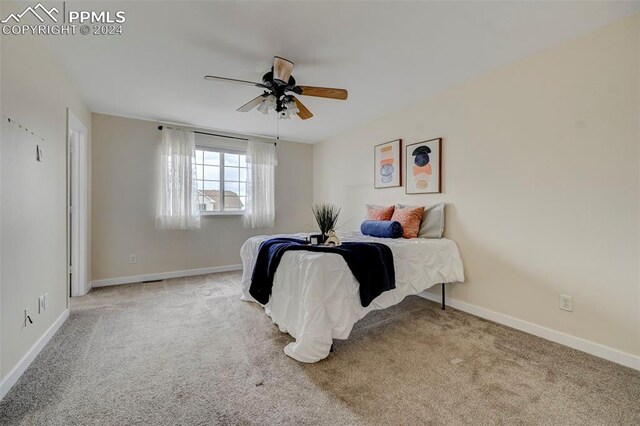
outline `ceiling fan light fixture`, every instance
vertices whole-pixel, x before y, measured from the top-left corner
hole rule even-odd
[[[269,109],[267,104],[266,101],[264,101],[257,107],[257,111],[258,111],[264,114],[268,114],[268,111]]]
[[[295,101],[291,100],[289,101],[285,100],[283,104],[283,106],[282,110],[278,112],[280,120],[281,119],[290,119],[295,115],[299,113],[300,111]]]
[[[275,109],[276,105],[276,98],[274,95],[270,95],[265,98],[265,99],[257,108],[258,111],[264,114],[268,114],[269,110],[271,109]]]
[[[300,111],[297,105],[294,101],[291,101],[287,103],[286,108],[290,115],[293,115],[299,113]]]

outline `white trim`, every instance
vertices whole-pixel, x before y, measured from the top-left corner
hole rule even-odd
[[[243,216],[244,214],[244,210],[240,211],[201,211],[200,214],[202,216]]]
[[[220,198],[220,202],[222,209],[221,211],[200,211],[200,215],[222,216],[225,215],[244,215],[245,209],[239,211],[235,210],[225,210],[226,187],[225,171],[226,167],[225,162],[225,153],[247,156],[247,148],[240,149],[221,147],[209,145],[196,144],[196,150],[211,152],[220,154],[219,159],[219,174],[218,178]],[[245,180],[243,183],[240,179],[240,173],[238,177],[238,184],[245,183],[245,204],[247,195],[246,188],[249,169],[247,164],[243,168],[238,163],[238,170],[245,169]],[[205,181],[204,176],[201,178],[196,177],[198,181]],[[202,164],[206,167],[206,162],[203,160]],[[196,166],[198,163],[197,158],[196,160]],[[236,166],[229,166],[233,168]]]
[[[590,354],[640,371],[640,356],[631,354],[584,339],[513,317],[471,304],[447,297],[445,297],[446,305],[485,319],[558,343]],[[417,295],[421,297],[440,303],[442,299],[441,295],[425,291]]]
[[[26,370],[32,362],[55,334],[67,319],[69,315],[69,310],[65,309],[49,328],[35,343],[27,352],[17,364],[3,379],[0,383],[0,399],[1,401]]]
[[[68,220],[68,241],[71,247],[68,251],[69,261],[68,265],[72,265],[72,278],[70,284],[72,296],[80,296],[86,294],[90,289],[90,283],[88,277],[88,238],[89,232],[88,225],[89,221],[88,184],[88,133],[86,128],[83,124],[71,110],[67,108],[67,132],[68,154],[67,174],[68,184],[67,205],[69,206],[67,214],[72,216]],[[71,201],[71,194],[76,198]]]
[[[99,287],[135,283],[139,283],[145,281],[150,281],[167,279],[207,274],[242,270],[242,264],[237,264],[235,265],[230,265],[186,270],[165,272],[113,278],[97,280],[92,282],[92,287]]]

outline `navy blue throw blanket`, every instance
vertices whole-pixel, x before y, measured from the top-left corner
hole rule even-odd
[[[256,301],[264,305],[269,301],[276,271],[282,257],[286,251],[305,250],[315,252],[335,253],[342,256],[356,279],[360,285],[360,298],[362,306],[366,307],[378,296],[384,292],[395,288],[395,272],[392,253],[389,247],[380,243],[358,242],[346,242],[338,247],[309,245],[302,240],[287,238],[275,238],[264,241],[260,246],[251,280],[250,293]]]

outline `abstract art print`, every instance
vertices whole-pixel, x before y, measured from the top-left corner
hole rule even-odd
[[[406,154],[406,194],[413,194],[436,193],[441,193],[441,172],[442,158],[441,154],[442,142],[442,137],[408,145],[405,148]]]
[[[381,188],[398,187],[402,185],[402,164],[401,139],[391,141],[374,146],[374,188]]]

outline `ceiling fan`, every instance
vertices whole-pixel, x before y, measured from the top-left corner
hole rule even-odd
[[[295,79],[292,75],[294,64],[290,60],[275,56],[271,70],[263,75],[261,83],[208,75],[204,77],[206,80],[227,82],[254,86],[263,89],[263,93],[236,110],[240,112],[247,112],[256,107],[261,112],[267,114],[269,110],[274,110],[278,113],[280,118],[289,118],[296,113],[303,121],[314,116],[294,95],[310,96],[342,100],[346,100],[348,96],[347,90],[341,89],[297,85]]]

